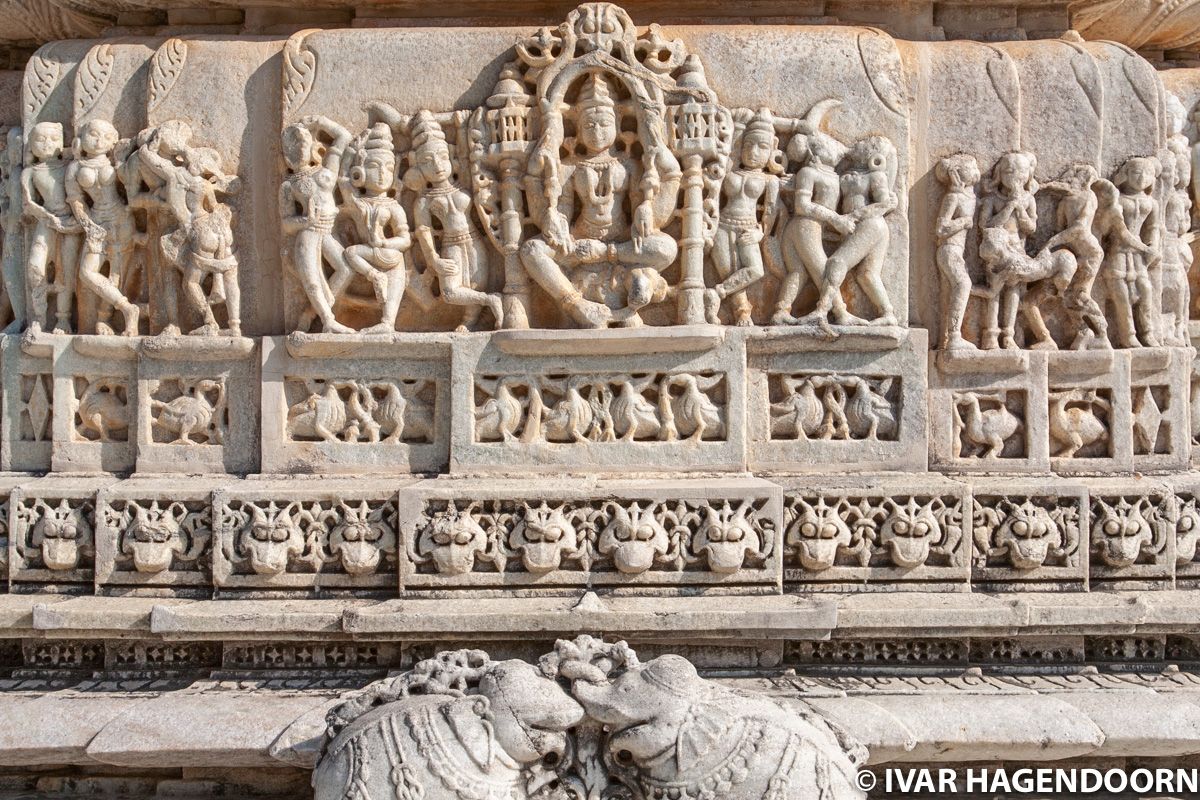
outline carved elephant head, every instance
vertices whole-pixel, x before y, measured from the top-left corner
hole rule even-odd
[[[866,751],[847,737],[843,739],[807,707],[785,707],[768,698],[745,695],[700,677],[691,662],[677,655],[665,655],[643,664],[634,664],[614,678],[606,680],[599,669],[576,668],[573,692],[591,718],[602,723],[608,731],[607,752],[617,771],[634,774],[646,797],[711,797],[726,800],[760,800],[766,796],[780,800],[806,800],[817,797],[862,798],[852,783],[855,767],[866,759]]]
[[[329,720],[333,734],[314,773],[315,800],[343,800],[353,786],[357,797],[376,799],[422,796],[423,800],[456,800],[463,797],[524,797],[521,782],[528,769],[558,762],[567,748],[567,730],[582,721],[583,709],[555,682],[543,676],[533,665],[520,661],[489,662],[479,651],[456,651],[419,663],[413,671],[393,681],[375,683],[330,712]],[[474,656],[469,665],[463,665],[462,653]]]

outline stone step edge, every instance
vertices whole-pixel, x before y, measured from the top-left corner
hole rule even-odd
[[[350,599],[197,599],[20,594],[0,595],[0,638],[42,637],[55,638],[145,635],[167,639],[274,638],[458,639],[573,635],[584,632],[609,636],[651,635],[668,638],[821,640],[839,638],[1058,635],[1116,635],[1200,632],[1200,591],[1165,590],[1156,592],[1099,592],[1081,593],[1017,592],[1000,594],[920,592],[720,597],[636,597],[585,595],[568,597],[488,598],[461,596],[382,600]]]

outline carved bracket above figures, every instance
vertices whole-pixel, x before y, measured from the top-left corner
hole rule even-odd
[[[815,797],[849,800],[866,797],[854,784],[854,771],[866,762],[867,750],[806,704],[735,690],[701,677],[687,658],[667,654],[643,663],[625,642],[607,643],[586,635],[560,642],[536,666],[520,660],[492,661],[483,650],[449,651],[418,663],[408,673],[369,685],[329,710],[327,733],[313,780],[317,800],[338,800],[350,796],[366,800],[418,796],[428,800],[609,797],[642,800],[689,798],[696,800],[798,800]]]
[[[802,118],[724,105],[709,82],[699,56],[655,24],[639,35],[627,13],[611,3],[587,3],[572,11],[562,25],[542,28],[520,42],[483,103],[451,111],[397,109],[376,99],[363,103],[368,127],[356,134],[336,120],[317,114],[287,116],[282,138],[286,171],[280,194],[287,266],[302,294],[288,329],[339,334],[489,328],[587,328],[712,324],[793,325],[828,340],[844,327],[897,326],[906,317],[882,268],[893,256],[904,203],[897,148],[886,136],[870,135],[848,143],[823,130],[841,99],[820,98]],[[307,108],[323,83],[339,80],[298,34],[289,44],[285,84],[303,92]]]

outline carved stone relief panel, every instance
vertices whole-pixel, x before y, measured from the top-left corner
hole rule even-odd
[[[757,469],[796,471],[828,471],[833,464],[839,470],[865,471],[895,469],[925,470],[927,463],[926,339],[923,331],[914,331],[893,349],[834,349],[837,344],[815,345],[767,336],[749,338],[749,430],[751,466]]]
[[[261,386],[256,342],[247,338],[222,337],[177,339],[151,339],[144,341],[138,366],[139,420],[137,435],[138,472],[178,472],[247,473],[257,468],[260,433],[259,397]]]
[[[137,367],[136,341],[126,339],[78,339],[54,342],[55,410],[53,425],[56,433],[52,464],[54,471],[102,471],[126,473],[133,471],[136,457],[137,397],[136,371]]]
[[[1109,480],[1098,482],[1090,487],[1089,532],[1091,587],[1100,588],[1170,585],[1174,576],[1176,556],[1175,502],[1165,485],[1159,482],[1143,480],[1135,493],[1130,486]]]
[[[931,386],[929,392],[930,438],[930,464],[933,469],[965,473],[1014,472],[1047,472],[1050,466],[1049,433],[1044,408],[1047,404],[1045,354],[1024,352],[1015,358],[996,351],[1001,357],[985,357],[970,365],[966,361],[946,358],[940,353],[930,353]]]
[[[96,549],[96,492],[112,479],[64,479],[52,477],[26,482],[14,487],[10,496],[9,577],[13,588],[20,584],[31,585],[40,590],[92,590],[94,577]]]
[[[450,460],[450,341],[445,337],[426,337],[417,342],[380,341],[359,344],[352,359],[345,358],[345,346],[311,337],[296,335],[264,340],[263,373],[270,378],[263,385],[263,470],[267,472],[326,472],[418,473],[445,470]]]
[[[993,590],[1023,590],[1035,585],[1040,588],[1081,589],[1087,584],[1089,548],[1087,491],[1081,484],[1058,480],[1037,482],[990,478],[977,478],[972,481],[972,518],[973,556],[972,585]]]
[[[101,490],[96,501],[96,585],[100,588],[126,589],[130,587],[209,587],[212,581],[213,522],[210,491],[159,482],[148,484],[144,481],[133,484],[122,482]]]
[[[213,575],[216,586],[234,589],[382,589],[396,586],[399,549],[397,506],[394,489],[325,481],[318,486],[251,486],[216,490],[213,497],[215,536],[213,548]]]
[[[558,482],[534,488],[518,481],[494,481],[466,492],[428,480],[400,491],[402,590],[457,588],[605,585],[746,586],[762,589],[779,585],[779,494],[773,485],[753,479],[697,480],[690,481],[600,482],[592,492]]]
[[[1105,469],[1128,469],[1132,463],[1132,436],[1134,428],[1130,416],[1131,396],[1124,390],[1129,384],[1129,354],[1119,352],[1111,354],[1067,353],[1051,353],[1047,362],[1048,383],[1047,412],[1051,462],[1053,471],[1064,474],[1093,473]]]
[[[917,485],[898,477],[886,479],[845,479],[815,488],[799,480],[784,480],[784,510],[783,533],[785,585],[801,591],[817,589],[844,589],[847,585],[921,589],[940,584],[949,588],[969,581],[971,545],[968,529],[971,513],[969,494],[961,484],[926,478]]]
[[[1190,451],[1187,434],[1190,411],[1184,398],[1190,398],[1191,357],[1187,351],[1146,350],[1131,353],[1130,411],[1133,429],[1133,462],[1136,470],[1145,471],[1186,468],[1188,462],[1187,455]]]
[[[50,469],[54,436],[54,402],[53,351],[50,347],[28,348],[16,337],[6,337],[0,343],[0,358],[3,375],[3,402],[0,408],[0,430],[3,434],[0,444],[0,464],[4,469],[16,471],[45,471]]]
[[[668,337],[656,338],[654,348],[665,355],[662,369],[647,369],[646,358],[633,354],[648,341],[647,331],[583,339],[548,335],[533,331],[456,343],[453,373],[455,387],[473,387],[473,392],[454,392],[452,468],[460,471],[555,470],[567,466],[591,471],[631,468],[642,470],[740,470],[745,460],[745,342],[741,332],[704,329],[694,335],[682,327]]]

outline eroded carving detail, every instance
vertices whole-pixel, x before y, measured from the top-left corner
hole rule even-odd
[[[865,440],[896,441],[899,436],[900,402],[900,377],[849,376],[836,374],[818,375],[771,375],[771,439]]]
[[[433,441],[435,408],[434,382],[426,379],[400,379],[375,381],[288,379],[287,386],[298,400],[289,407],[286,428],[289,437],[296,441],[395,443],[424,443]]]

